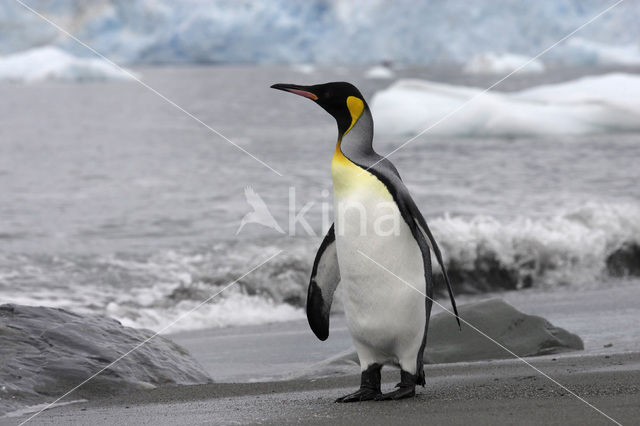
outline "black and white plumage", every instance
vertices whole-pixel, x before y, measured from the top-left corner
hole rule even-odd
[[[370,110],[358,89],[348,83],[339,82],[310,86],[279,84],[271,87],[310,98],[336,118],[339,134],[331,168],[334,190],[334,224],[324,239],[316,255],[308,292],[307,311],[310,326],[319,339],[324,340],[329,336],[329,315],[334,292],[340,282],[344,292],[344,306],[347,323],[360,361],[362,376],[361,386],[358,391],[340,398],[338,403],[375,399],[397,399],[415,395],[415,384],[425,385],[423,358],[433,295],[433,282],[430,250],[433,250],[443,272],[454,310],[457,316],[455,301],[439,248],[425,220],[392,163],[373,150],[373,121]],[[383,395],[380,389],[380,368],[386,364],[398,365],[401,369],[401,380],[397,390]],[[371,259],[384,266],[388,271],[379,269]],[[388,230],[380,225],[386,222]]]

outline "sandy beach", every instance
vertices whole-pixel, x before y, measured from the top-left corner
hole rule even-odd
[[[208,385],[167,386],[110,396],[111,389],[97,394],[95,388],[80,388],[61,402],[82,401],[49,409],[30,420],[28,424],[145,424],[156,425],[260,423],[265,424],[305,423],[322,424],[393,424],[400,419],[407,423],[460,424],[608,424],[612,421],[524,362],[513,358],[499,360],[426,365],[427,386],[419,389],[417,398],[398,402],[339,404],[332,402],[338,397],[355,390],[359,384],[358,367],[354,364],[335,364],[328,368],[327,360],[351,348],[351,341],[343,315],[333,315],[330,339],[325,342],[318,341],[309,330],[306,320],[256,326],[186,331],[166,336],[188,350],[193,357],[216,382]],[[637,349],[637,332],[628,326],[637,317],[636,290],[634,286],[592,290],[574,294],[573,298],[557,293],[503,293],[505,298],[524,311],[542,315],[557,325],[566,326],[584,338],[586,350],[524,358],[531,364],[621,424],[636,424],[640,414],[640,353]],[[0,419],[0,425],[19,424],[41,408],[32,407]],[[391,389],[398,380],[398,371],[388,367],[383,370],[383,391]],[[592,325],[587,312],[599,312],[598,317],[609,319]]]
[[[106,398],[51,409],[32,419],[28,424],[81,424],[104,425],[142,424],[157,425],[206,424],[295,424],[393,424],[400,420],[408,424],[519,424],[606,425],[614,422],[518,360],[495,361],[426,366],[427,386],[419,390],[416,398],[398,402],[371,402],[351,404],[335,404],[334,398],[352,390],[359,383],[356,375],[334,378],[238,384],[227,383],[193,386],[171,387],[139,392],[123,397]],[[640,413],[640,353],[613,355],[542,357],[528,361],[620,424],[637,424]],[[396,380],[396,371],[388,370],[383,376],[383,388],[391,388]],[[18,424],[29,416],[0,419],[2,425]]]

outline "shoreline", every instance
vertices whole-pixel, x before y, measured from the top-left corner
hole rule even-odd
[[[172,418],[174,412],[190,417],[189,405],[203,405],[202,411],[228,416],[204,421],[193,419],[194,423],[227,423],[236,421],[230,414],[249,407],[254,411],[245,422],[284,422],[272,408],[255,405],[269,399],[280,407],[286,404],[291,415],[313,411],[318,403],[330,403],[337,397],[355,390],[359,383],[359,368],[351,358],[339,358],[342,354],[351,352],[352,342],[343,315],[332,315],[331,338],[322,343],[310,332],[306,319],[250,326],[184,331],[164,336],[183,347],[216,383],[202,386],[159,385],[154,391],[139,390],[135,384],[128,390],[107,389],[100,385],[79,389],[61,402],[88,400],[42,413],[43,419],[51,417],[55,423],[80,424],[93,423],[95,419],[86,416],[89,410],[108,425],[132,410],[125,407],[135,406],[139,416],[166,419],[166,424],[180,424],[177,418]],[[621,288],[597,289],[568,295],[569,291],[537,292],[528,291],[504,293],[500,295],[526,313],[536,314],[583,337],[586,350],[527,357],[526,361],[538,365],[562,383],[571,383],[573,372],[587,373],[586,382],[577,382],[578,390],[590,383],[585,392],[595,398],[606,397],[614,409],[625,398],[632,398],[636,407],[640,405],[638,391],[640,360],[639,333],[629,326],[637,317],[638,309],[634,302],[640,288],[626,286]],[[548,381],[522,362],[512,358],[502,360],[425,364],[428,381],[426,389],[418,389],[418,399],[429,406],[432,400],[448,403],[452,401],[471,410],[478,401],[503,401],[505,410],[528,408],[560,394],[550,381],[540,388],[522,387],[529,396],[511,407],[510,400],[519,397],[517,389],[524,385],[513,378],[535,382]],[[0,425],[17,424],[47,405],[22,407],[13,413],[16,417],[0,417]],[[397,373],[388,367],[384,373],[385,391],[397,383]],[[428,415],[432,408],[417,406],[415,402],[402,401],[418,414]],[[494,294],[461,298],[467,302],[496,298]],[[50,403],[67,389],[48,392]],[[485,419],[491,424],[510,423],[499,417]],[[628,383],[627,376],[619,377],[619,371],[628,371],[636,383]],[[473,350],[481,350],[468,335],[465,340]],[[594,312],[609,320],[593,322]],[[327,405],[327,413],[342,413],[331,405]],[[462,389],[463,401],[450,389]],[[505,380],[511,389],[495,388]],[[287,405],[290,399],[302,402],[296,407]],[[590,376],[597,372],[604,374],[598,381]],[[615,388],[617,383],[627,383],[624,388]],[[58,412],[64,413],[64,419],[56,417]],[[540,422],[549,423],[550,419],[540,418]],[[438,347],[432,339],[432,351]],[[129,424],[124,418],[120,424]]]
[[[279,424],[294,423],[328,424],[343,423],[389,423],[400,418],[410,423],[467,424],[611,424],[610,420],[518,359],[464,363],[425,365],[428,386],[418,389],[416,398],[394,402],[371,402],[348,404],[335,404],[333,399],[358,387],[359,375],[253,383],[220,383],[186,386],[168,386],[114,397],[96,399],[49,409],[31,420],[28,424],[151,424],[155,425],[253,423]],[[631,424],[640,417],[640,351],[607,355],[566,354],[562,356],[545,356],[526,360],[620,423]],[[383,373],[383,391],[388,391],[398,380],[398,371],[387,367]],[[16,424],[27,419],[30,415],[0,418],[0,425]],[[77,400],[81,395],[70,395],[67,401]]]
[[[326,341],[319,341],[310,330],[306,319],[250,326],[184,331],[165,336],[188,350],[216,382],[248,382],[284,380],[306,373],[314,373],[308,369],[352,348],[352,340],[348,331],[344,314],[333,313],[331,317],[330,336]],[[501,298],[525,314],[541,316],[554,325],[576,334],[584,341],[584,351],[560,353],[556,357],[574,356],[605,355],[640,352],[640,330],[629,326],[640,317],[640,309],[635,302],[640,295],[640,280],[629,285],[590,289],[577,292],[570,288],[551,291],[522,290],[517,292],[493,293],[460,297],[458,304],[475,303],[494,298]],[[436,315],[443,310],[435,305],[431,316]],[[594,321],[594,315],[603,316],[607,321]],[[431,350],[428,342],[427,353]]]

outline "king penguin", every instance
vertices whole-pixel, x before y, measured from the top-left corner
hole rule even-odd
[[[334,82],[308,86],[289,84],[276,84],[271,87],[311,99],[337,120],[338,138],[331,165],[334,197],[334,223],[323,240],[315,257],[308,289],[307,316],[311,329],[321,341],[329,337],[329,317],[333,296],[338,284],[342,282],[346,322],[359,358],[361,370],[361,385],[357,391],[339,398],[335,402],[350,402],[372,400],[395,400],[414,396],[416,385],[425,385],[423,360],[433,296],[433,282],[430,251],[433,251],[443,273],[456,318],[460,325],[454,297],[439,248],[424,218],[392,163],[375,152],[372,145],[374,128],[371,112],[360,91],[350,83]],[[386,364],[400,366],[400,381],[395,390],[385,394],[381,393],[381,367]]]

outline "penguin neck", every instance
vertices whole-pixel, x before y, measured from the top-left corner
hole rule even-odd
[[[372,144],[373,140],[373,120],[369,108],[365,104],[365,108],[359,118],[345,131],[339,133],[334,156],[343,156],[352,161],[357,163],[359,158],[370,156],[375,154]]]
[[[366,170],[366,164],[370,164],[377,155],[372,147],[373,131],[373,123],[369,109],[365,108],[362,114],[347,131],[339,135],[331,165],[331,171],[334,189],[334,196],[336,200],[357,192],[357,188],[371,185],[373,175]],[[379,181],[374,178],[373,183],[375,187]]]

